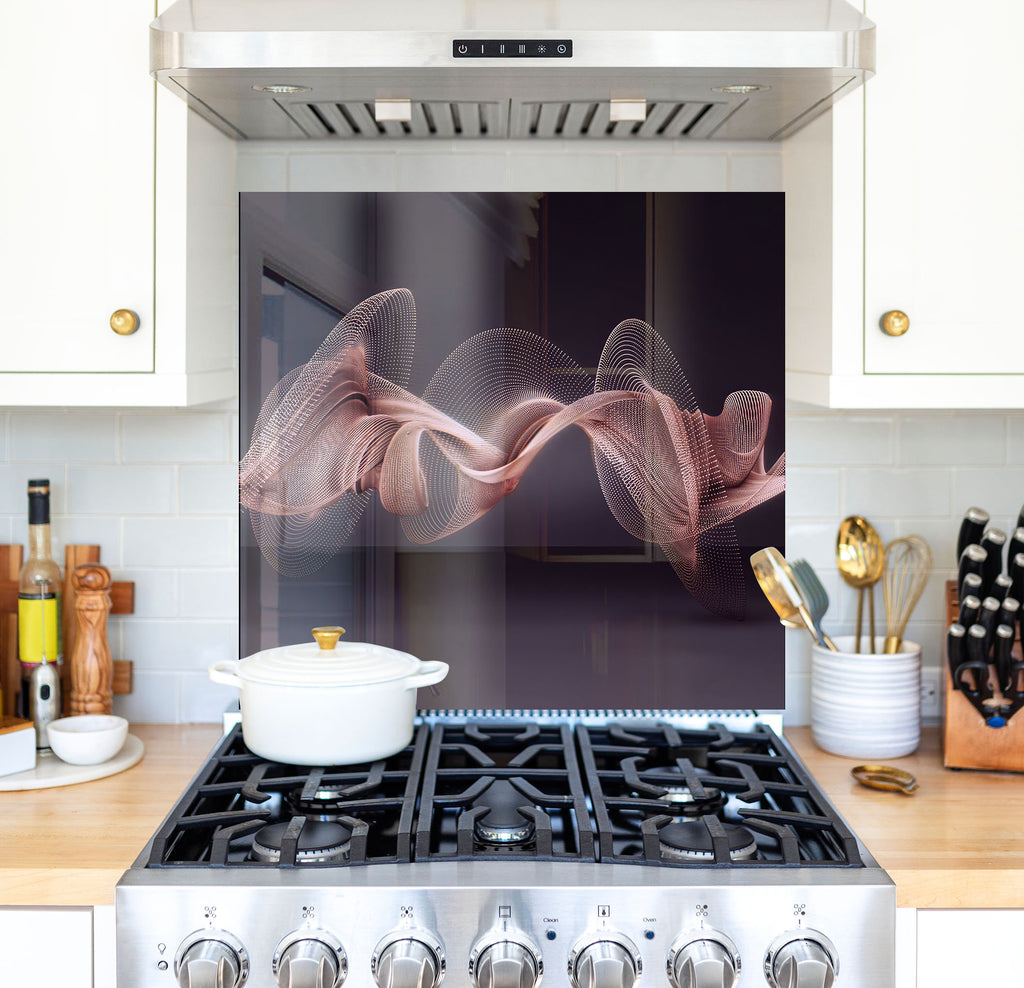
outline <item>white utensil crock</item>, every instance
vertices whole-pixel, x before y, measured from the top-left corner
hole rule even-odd
[[[811,684],[811,724],[813,736],[819,747],[833,754],[867,760],[895,758],[911,754],[918,747],[920,736],[920,684],[921,650],[918,644],[904,640],[900,654],[882,655],[883,637],[876,638],[876,654],[854,653],[854,636],[835,636],[835,642],[840,651],[836,652],[812,645]]]
[[[212,681],[239,688],[243,739],[252,752],[273,761],[305,766],[354,764],[379,759],[400,751],[412,739],[417,688],[438,683],[448,674],[448,664],[439,661],[425,662],[407,653],[367,643],[345,642],[326,649],[313,642],[265,650],[236,662],[232,660],[216,662],[208,670]]]

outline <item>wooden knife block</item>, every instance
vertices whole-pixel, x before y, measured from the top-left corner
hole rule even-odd
[[[1017,712],[1003,728],[989,728],[965,694],[952,688],[952,678],[946,657],[943,653],[942,666],[945,683],[945,700],[943,724],[944,744],[944,765],[948,768],[962,768],[1024,772],[1024,708]],[[956,581],[948,581],[946,585],[947,627],[956,621],[959,610]],[[1021,652],[1019,633],[1012,653],[1019,659]]]
[[[17,608],[18,604],[18,576],[24,557],[23,547],[19,545],[0,545],[0,684],[4,690],[0,716],[13,716],[17,693],[20,688],[21,674],[18,652]],[[67,660],[73,650],[76,627],[76,619],[73,589],[70,585],[69,575],[79,564],[100,562],[100,547],[93,545],[67,545],[65,552],[65,583],[62,607],[63,650],[65,661],[62,667],[62,694],[65,706],[64,713],[68,714],[69,683],[67,679],[70,668]],[[112,614],[131,614],[134,610],[134,582],[114,582],[110,589]],[[113,662],[113,694],[130,694],[132,664],[128,659]]]

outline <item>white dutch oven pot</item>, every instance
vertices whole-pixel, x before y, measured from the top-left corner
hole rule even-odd
[[[305,766],[353,764],[382,758],[400,751],[412,738],[418,688],[438,683],[449,673],[446,662],[424,662],[409,654],[374,644],[337,641],[345,629],[331,627],[313,629],[315,642],[268,649],[238,661],[226,660],[212,664],[208,671],[212,681],[239,688],[244,743],[255,753],[270,760]]]

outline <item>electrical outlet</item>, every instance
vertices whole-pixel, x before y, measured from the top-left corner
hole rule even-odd
[[[926,668],[921,670],[921,715],[923,719],[935,721],[939,719],[941,712],[941,689],[940,670],[936,668]]]

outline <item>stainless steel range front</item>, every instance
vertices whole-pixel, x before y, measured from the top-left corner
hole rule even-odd
[[[784,988],[828,988],[833,982],[871,988],[892,985],[895,887],[855,838],[803,767],[770,727],[754,718],[643,717],[620,711],[569,719],[466,712],[426,715],[407,750],[375,764],[305,769],[265,762],[245,749],[237,726],[225,739],[117,889],[119,982],[136,986],[178,984],[192,988],[379,986],[383,988],[433,988],[443,982],[487,988],[532,988],[539,983],[576,988],[629,988],[638,983],[686,988],[728,988],[738,981]]]
[[[446,680],[417,698],[422,711],[409,747],[376,763],[302,767],[268,762],[247,748],[238,726],[227,735],[117,890],[119,984],[133,988],[374,988],[536,988],[588,988],[772,986],[776,988],[892,988],[895,889],[779,736],[784,703],[784,634],[746,565],[751,551],[783,542],[783,201],[779,194],[257,193],[242,196],[241,654],[305,640],[312,625],[344,624],[351,639],[387,645],[451,667]]]

